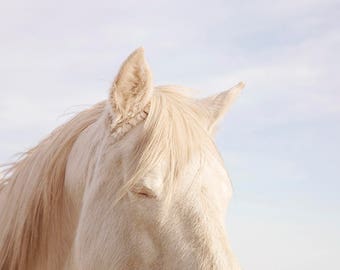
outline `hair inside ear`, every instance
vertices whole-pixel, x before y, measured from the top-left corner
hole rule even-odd
[[[144,48],[139,48],[132,53],[125,61],[122,65],[112,85],[110,93],[110,101],[113,113],[118,117],[123,118],[131,117],[131,115],[135,115],[144,109],[144,108],[149,102],[151,98],[153,90],[152,81],[152,75],[144,56]]]

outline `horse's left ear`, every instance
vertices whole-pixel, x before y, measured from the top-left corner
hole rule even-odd
[[[152,75],[144,56],[144,48],[138,48],[128,57],[122,65],[113,83],[110,93],[110,102],[113,112],[120,118],[127,118],[143,110],[144,108],[149,102],[151,98],[153,89],[152,84]]]
[[[243,82],[241,82],[228,90],[213,96],[200,100],[205,108],[206,114],[207,128],[209,133],[213,133],[217,124],[226,113],[235,100],[236,98],[244,87],[245,86]]]

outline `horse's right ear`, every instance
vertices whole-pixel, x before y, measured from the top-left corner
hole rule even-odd
[[[153,89],[152,82],[152,75],[144,56],[144,48],[138,48],[128,57],[122,65],[114,81],[110,91],[110,103],[113,111],[116,116],[123,119],[142,111],[149,102],[151,98]]]
[[[225,91],[213,96],[200,100],[200,102],[204,109],[206,113],[206,126],[209,133],[214,133],[217,124],[229,109],[232,104],[241,91],[245,86],[243,82],[240,82],[229,90]]]

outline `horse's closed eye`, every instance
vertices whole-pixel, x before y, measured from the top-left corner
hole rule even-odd
[[[155,198],[157,197],[155,193],[153,192],[154,191],[148,188],[143,186],[144,187],[137,187],[132,189],[132,192],[137,195],[141,197],[148,198]]]
[[[149,196],[151,195],[145,192],[139,192],[137,194],[140,196],[147,197],[151,197],[153,196]]]

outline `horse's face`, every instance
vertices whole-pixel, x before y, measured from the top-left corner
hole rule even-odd
[[[162,90],[158,95],[152,85],[150,72],[144,58],[143,50],[138,50],[124,62],[111,91],[109,106],[113,116],[106,119],[105,123],[113,123],[104,142],[91,182],[84,195],[84,204],[76,242],[83,269],[91,269],[96,267],[100,269],[137,269],[141,270],[166,269],[238,269],[228,244],[224,227],[226,209],[231,195],[231,184],[220,157],[211,139],[211,134],[215,126],[243,85],[241,84],[228,91],[204,100],[196,101]],[[192,108],[185,108],[189,103]],[[152,103],[157,99],[156,105]],[[165,100],[171,98],[171,102]]]
[[[132,269],[231,269],[234,262],[228,244],[224,227],[226,209],[231,195],[231,186],[226,172],[220,160],[217,152],[206,152],[202,153],[204,161],[199,156],[195,156],[186,164],[175,180],[176,184],[174,189],[170,191],[166,184],[168,166],[171,161],[166,159],[163,160],[149,171],[131,187],[125,197],[118,202],[115,208],[115,216],[124,220],[124,226],[120,225],[121,220],[117,222],[115,226],[120,227],[119,236],[119,242],[124,240],[124,248],[119,250],[122,270],[124,265],[133,265]],[[140,126],[119,143],[123,146],[120,156],[124,158],[116,162],[121,164],[123,175],[128,175],[129,165],[129,159],[133,154],[134,148],[139,144],[138,133],[144,132]],[[167,192],[171,192],[171,198],[167,198]],[[131,151],[128,155],[126,151]]]

